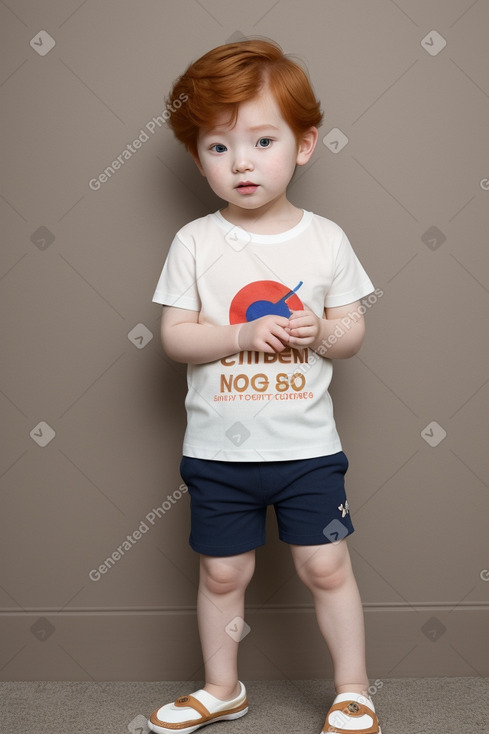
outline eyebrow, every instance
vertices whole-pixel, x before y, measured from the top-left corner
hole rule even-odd
[[[265,124],[261,124],[254,126],[250,127],[249,130],[254,132],[257,131],[264,129],[273,129],[278,131],[280,129],[270,123],[263,123]]]
[[[279,128],[274,125],[270,123],[264,123],[247,128],[251,132],[255,132],[267,130],[272,130],[280,132]],[[226,134],[227,130],[227,126],[220,126],[220,125],[215,128],[210,129],[202,133],[203,135],[208,136],[221,135]],[[224,127],[224,129],[220,128]]]

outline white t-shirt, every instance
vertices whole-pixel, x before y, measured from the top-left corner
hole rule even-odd
[[[307,307],[319,317],[323,316],[325,307],[345,306],[364,297],[375,290],[342,229],[332,221],[304,210],[301,221],[289,231],[273,235],[251,234],[228,222],[218,211],[184,225],[173,240],[153,298],[153,302],[200,312],[199,323],[211,325],[225,325],[247,322],[271,312],[289,316],[291,311]],[[226,461],[265,461],[309,458],[336,453],[342,449],[334,420],[332,403],[328,390],[332,375],[332,362],[306,347],[272,354],[255,351],[245,351],[206,364],[188,365],[187,419],[183,450],[185,456]]]

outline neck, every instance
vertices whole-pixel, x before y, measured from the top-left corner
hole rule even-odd
[[[245,230],[257,234],[277,234],[287,230],[298,224],[302,217],[303,211],[292,204],[284,195],[279,200],[275,200],[263,206],[256,209],[247,209],[230,204],[221,211],[222,216],[232,224],[242,227]]]

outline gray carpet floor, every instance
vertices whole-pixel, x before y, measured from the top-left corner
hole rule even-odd
[[[155,708],[201,687],[202,681],[163,682],[0,682],[0,731],[11,734],[120,734],[147,734],[146,719]],[[382,725],[382,734],[489,734],[489,678],[439,678],[409,679],[385,679],[381,688],[373,698]],[[328,708],[335,696],[331,681],[244,680],[250,703],[249,713],[241,719],[230,722],[217,722],[202,729],[207,734],[319,734]]]

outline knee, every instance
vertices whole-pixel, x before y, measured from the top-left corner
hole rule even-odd
[[[347,579],[351,569],[349,563],[344,559],[332,558],[330,559],[319,553],[309,559],[297,569],[298,576],[311,591],[333,591],[336,589],[341,588]]]
[[[201,560],[200,580],[208,592],[216,594],[224,594],[247,587],[254,571],[254,557],[241,559],[239,563],[231,562],[226,558],[206,557]]]

